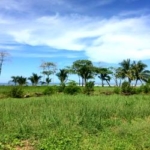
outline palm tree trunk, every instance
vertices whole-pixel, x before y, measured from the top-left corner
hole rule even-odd
[[[84,83],[86,87],[86,78],[84,78]]]
[[[136,88],[137,82],[138,80],[136,79],[135,86]]]
[[[83,81],[83,77],[82,79],[82,88],[84,84]]]
[[[120,80],[119,87],[121,87],[121,78]]]
[[[131,79],[129,77],[128,80],[129,84],[131,84]]]
[[[143,84],[142,80],[140,79],[141,84]]]
[[[103,79],[101,79],[102,83],[102,87],[104,87],[104,84]]]
[[[79,80],[79,87],[81,85],[80,76],[78,74]]]
[[[108,80],[106,80],[106,81],[109,86],[110,88],[111,86]]]
[[[118,87],[118,82],[117,78],[115,78],[115,82],[117,87]]]

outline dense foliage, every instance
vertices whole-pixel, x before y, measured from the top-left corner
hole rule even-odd
[[[86,83],[92,80],[93,81],[95,77],[98,77],[101,81],[101,85],[104,86],[107,82],[108,86],[111,86],[111,82],[115,82],[115,86],[121,86],[121,84],[125,81],[129,83],[131,85],[138,86],[136,85],[140,82],[141,85],[147,83],[150,78],[150,70],[147,70],[147,65],[145,64],[141,61],[132,61],[129,59],[120,62],[118,67],[98,67],[93,65],[93,63],[89,60],[78,60],[74,61],[72,65],[62,69],[59,69],[59,71],[57,71],[57,67],[55,63],[49,62],[45,62],[41,64],[42,72],[43,76],[39,76],[38,74],[34,73],[29,77],[28,78],[21,76],[11,76],[12,80],[8,82],[10,83],[14,83],[14,85],[19,85],[23,86],[29,84],[29,82],[27,82],[27,78],[30,81],[33,86],[38,86],[41,82],[41,85],[49,85],[52,80],[53,79],[49,77],[52,75],[56,75],[60,81],[61,84],[66,84],[69,79],[69,75],[72,74],[76,74],[79,78],[79,86],[86,86]]]
[[[45,150],[55,149],[62,150],[62,149],[69,150],[71,149],[76,150],[96,150],[103,149],[101,150],[110,149],[129,149],[133,150],[138,149],[150,149],[150,128],[149,123],[150,109],[149,95],[135,95],[131,96],[117,95],[116,94],[109,96],[103,94],[99,96],[95,95],[90,96],[81,94],[75,95],[68,95],[60,93],[60,94],[57,93],[50,96],[34,97],[26,99],[4,98],[0,100],[0,149],[5,150],[22,149]],[[47,88],[46,86],[44,87],[24,87],[25,92],[40,92]],[[104,91],[113,90],[113,88],[100,87],[96,87],[94,91],[98,93]],[[0,91],[7,90],[5,87],[0,87]]]

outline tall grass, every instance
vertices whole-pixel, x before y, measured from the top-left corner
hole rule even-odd
[[[148,95],[121,96],[117,95],[105,96],[107,95],[94,96],[78,95],[72,96],[61,94],[54,95],[34,98],[22,99],[15,99],[9,98],[0,100],[0,147],[15,147],[18,143],[13,141],[20,141],[26,140],[35,141],[34,148],[36,149],[53,150],[57,149],[64,150],[76,149],[77,150],[85,150],[89,149],[93,150],[106,149],[118,150],[131,149],[150,149],[150,108],[150,101]]]

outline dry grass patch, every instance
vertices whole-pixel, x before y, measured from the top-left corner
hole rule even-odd
[[[34,145],[29,142],[31,141],[25,140],[23,141],[21,141],[20,145],[15,147],[15,150],[35,150],[33,146]]]

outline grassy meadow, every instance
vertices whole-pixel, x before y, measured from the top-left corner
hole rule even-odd
[[[112,95],[99,94],[100,92],[113,90],[113,88],[105,87],[103,88],[99,87],[95,87],[96,91],[93,95],[78,94],[76,95],[69,95],[61,93],[57,93],[50,96],[44,96],[24,98],[16,98],[4,97],[5,93],[10,87],[0,86],[0,150],[150,150],[150,95],[146,94],[133,95],[129,96],[110,94]],[[45,87],[24,87],[25,93],[42,92]]]

